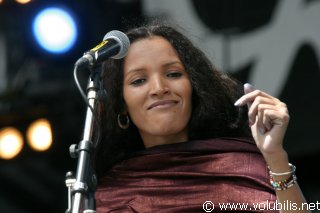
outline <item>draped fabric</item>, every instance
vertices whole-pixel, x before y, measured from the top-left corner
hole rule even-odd
[[[107,212],[118,213],[135,212],[144,213],[155,212],[160,213],[205,212],[202,205],[207,201],[212,201],[206,206],[214,212],[228,212],[237,207],[233,212],[279,212],[274,210],[276,197],[274,190],[270,185],[266,163],[253,140],[245,138],[219,138],[215,139],[191,141],[167,145],[155,146],[136,153],[126,160],[114,166],[105,176],[100,179],[95,195],[98,213]],[[229,209],[225,210],[223,206]]]

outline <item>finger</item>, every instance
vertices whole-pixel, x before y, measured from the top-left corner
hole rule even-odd
[[[253,102],[256,97],[261,96],[267,98],[268,98],[275,101],[276,102],[280,102],[279,100],[268,94],[259,90],[255,90],[251,92],[244,95],[236,101],[234,105],[237,106],[242,106],[251,102]]]
[[[254,87],[250,84],[249,83],[245,83],[244,86],[244,93],[247,94],[254,91]],[[251,103],[249,101],[247,104],[248,108],[250,108],[251,107]]]
[[[266,128],[263,123],[264,113],[264,109],[263,111],[262,105],[258,105],[260,106],[258,112],[257,117],[256,115],[257,119],[257,127],[262,135],[263,134],[266,132]]]
[[[248,83],[245,83],[243,86],[244,90],[244,94],[247,94],[253,91],[254,91],[254,89],[252,85]],[[242,98],[243,96],[239,98],[234,104],[236,106],[240,106],[245,105],[241,103],[243,98]],[[248,102],[248,107],[250,107],[250,105]]]
[[[257,120],[257,127],[259,128],[260,132],[264,132],[268,131],[272,129],[274,125],[282,125],[286,123],[288,123],[288,114],[286,110],[281,107],[277,106],[264,104],[260,104],[259,106]]]
[[[271,118],[271,116],[269,116],[273,113],[269,110],[271,109],[266,109],[263,114],[262,122],[263,126],[264,127],[266,131],[270,131],[271,130],[273,126]]]
[[[269,111],[265,111],[266,116],[269,117],[271,125],[273,126],[277,125],[282,126],[287,126],[289,122],[290,116],[289,118],[289,114],[286,111],[282,110],[267,110]]]
[[[261,117],[259,119],[259,125],[260,131],[262,134],[271,130],[274,125],[273,123],[272,116],[274,116],[274,114],[279,113],[274,109],[263,109],[265,110],[261,110]]]
[[[267,106],[262,107],[260,105],[262,104],[265,105],[274,105],[274,102],[268,98],[263,97],[259,96],[255,98],[255,99],[252,103],[250,108],[249,109],[248,114],[249,122],[251,125],[255,123],[255,119],[258,113],[258,111],[259,109],[262,110],[268,108]]]
[[[268,115],[267,112],[271,110],[277,110],[274,106],[266,104],[259,104],[258,107],[258,113],[256,117],[257,117],[257,127],[259,130],[261,134],[263,134],[267,131],[271,129],[272,126],[270,122],[270,118],[266,115]]]

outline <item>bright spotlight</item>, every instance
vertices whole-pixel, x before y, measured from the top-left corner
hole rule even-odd
[[[16,0],[16,2],[22,4],[26,4],[32,1],[30,0]]]
[[[39,119],[30,124],[30,125],[27,130],[27,137],[28,143],[31,147],[33,149],[37,151],[44,151],[48,149],[49,149],[52,144],[52,131],[51,126],[48,120],[44,119]]]
[[[19,154],[22,149],[23,145],[23,137],[21,133],[15,128],[11,127],[7,127],[0,130],[0,158],[6,159],[8,160],[13,158],[17,155]]]
[[[33,32],[37,41],[41,47],[48,51],[52,53],[64,53],[71,49],[75,42],[77,37],[77,28],[75,22],[72,17],[68,12],[63,9],[55,7],[52,7],[45,9],[39,13],[34,20],[33,25]]]

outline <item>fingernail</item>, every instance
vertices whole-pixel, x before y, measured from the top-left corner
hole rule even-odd
[[[241,100],[239,99],[233,104],[236,106],[240,106],[241,102]]]
[[[245,83],[244,86],[244,88],[251,89],[253,90],[254,89],[253,85],[252,85],[249,83]]]
[[[265,133],[265,129],[263,128],[259,128],[260,133],[263,134]]]
[[[249,83],[245,83],[244,86],[244,92],[246,93],[250,93],[250,92],[254,91],[254,87],[250,84]]]

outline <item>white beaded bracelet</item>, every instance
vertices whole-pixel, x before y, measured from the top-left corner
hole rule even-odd
[[[291,170],[291,171],[279,173],[275,172],[272,172],[269,168],[269,174],[275,176],[281,176],[285,175],[294,174],[296,170],[296,167],[290,163],[288,165],[290,166]]]
[[[291,187],[297,183],[297,178],[295,174],[296,168],[295,166],[290,163],[288,164],[290,167],[291,171],[287,172],[278,173],[276,172],[272,172],[269,167],[270,181],[271,184],[275,190],[285,190]],[[282,176],[285,175],[290,175],[288,178],[276,181],[274,180],[274,176]]]

